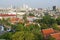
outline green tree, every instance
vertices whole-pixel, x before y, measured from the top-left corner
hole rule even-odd
[[[29,16],[34,16],[34,14],[30,13],[29,12]]]
[[[12,35],[11,39],[14,40],[24,40],[24,31],[20,31],[22,32],[17,32],[13,35]]]
[[[60,29],[56,23],[54,25],[53,23],[51,27],[56,30],[60,30]]]
[[[37,31],[33,32],[35,36],[35,40],[43,40],[44,38],[43,39],[43,34],[40,32],[42,31],[36,32]]]
[[[24,31],[24,25],[22,24],[18,24],[15,26],[13,26],[16,31]]]
[[[30,25],[29,30],[30,28],[30,32],[32,32],[35,36],[35,40],[43,40],[43,36],[40,30],[41,30],[41,26],[40,28],[37,24],[33,25]]]
[[[54,23],[56,23],[56,20],[49,15],[47,15],[42,18],[44,19],[41,19],[41,23],[44,24],[45,24],[49,27]]]
[[[43,23],[39,24],[41,25],[41,29],[45,29],[49,28],[47,24]]]
[[[17,32],[13,35],[12,36],[12,40],[35,40],[35,37],[33,33],[26,31],[19,31],[21,32]]]
[[[0,35],[0,39],[12,40],[11,39],[11,37],[13,33],[11,32],[7,32],[9,33],[5,33],[2,35]]]
[[[26,31],[24,37],[25,40],[35,40],[35,35],[31,32]]]
[[[27,21],[27,14],[25,14],[24,16],[23,14],[24,23],[28,22]]]
[[[51,24],[56,23],[56,20],[49,15],[47,15],[43,17],[42,22],[46,24]]]
[[[48,40],[56,40],[56,39],[50,36],[49,35]]]
[[[60,18],[59,16],[56,20],[58,25],[60,25]]]

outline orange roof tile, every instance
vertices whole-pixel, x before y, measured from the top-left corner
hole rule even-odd
[[[51,34],[51,36],[57,40],[60,40],[60,32],[58,33]]]
[[[43,29],[42,32],[44,35],[48,35],[55,32],[54,31],[52,28],[48,28],[50,29]]]
[[[0,16],[4,17],[7,16],[17,16],[14,14],[0,14]]]
[[[14,18],[14,17],[9,20],[12,22],[14,22],[19,20],[19,18]]]

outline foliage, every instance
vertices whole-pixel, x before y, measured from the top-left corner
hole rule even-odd
[[[46,17],[45,15],[41,21],[43,23],[51,25],[51,24],[56,23],[56,20],[49,15],[46,15]]]
[[[43,18],[43,20],[42,18],[40,22],[41,28],[42,29],[50,28],[52,25],[53,24],[57,23],[56,22],[56,20],[49,15],[45,15]]]
[[[30,13],[29,16],[34,16],[34,14]]]
[[[33,21],[36,22],[36,24],[32,24],[29,26],[24,26],[24,24],[22,24],[18,23],[14,25],[9,22],[9,19],[4,20],[6,19],[4,19],[0,20],[0,23],[5,25],[10,26],[12,27],[12,32],[8,32],[2,35],[0,35],[0,39],[15,40],[43,40],[44,38],[43,39],[43,34],[41,33],[41,29],[52,28],[56,30],[60,30],[60,28],[56,27],[59,26],[57,24],[60,24],[60,18],[57,18],[56,20],[49,15],[44,16],[42,19],[41,19]],[[56,40],[54,38],[50,37],[49,36],[48,40]],[[26,16],[24,16],[23,19],[25,19],[25,24],[26,22]],[[37,23],[41,24],[41,27],[39,27]],[[33,14],[29,14],[31,16],[35,16]],[[15,31],[14,33],[13,31],[14,29]],[[57,23],[56,22],[57,20]]]
[[[17,32],[13,35],[12,35],[11,39],[14,40],[24,40],[24,32],[22,30],[21,32]]]
[[[12,40],[11,39],[12,34],[13,33],[9,32],[7,33],[6,33],[2,35],[0,35],[0,39]]]
[[[24,39],[27,40],[35,40],[35,35],[31,32],[27,32],[29,31],[25,32]]]
[[[35,40],[35,36],[32,32],[24,31],[19,31],[21,32],[17,32],[12,36],[12,40]]]
[[[18,24],[16,28],[14,29],[17,31],[23,31],[24,29],[24,25],[22,24]]]
[[[50,36],[49,35],[48,40],[56,40],[56,39]]]
[[[41,29],[45,29],[49,28],[47,24],[43,23],[39,24],[41,25]]]
[[[59,16],[56,20],[58,25],[60,25],[60,18]]]
[[[42,40],[43,38],[42,34],[37,33],[39,34],[35,33],[35,35],[33,32],[25,31],[19,31],[21,32],[17,32],[13,35],[12,36],[12,40]]]
[[[60,28],[56,26],[59,26],[56,24],[52,24],[52,26],[51,27],[56,30],[60,30]]]

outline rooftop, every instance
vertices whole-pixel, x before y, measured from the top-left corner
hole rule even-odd
[[[53,28],[49,28],[47,29],[43,29],[42,32],[45,38],[47,38],[49,35],[54,33],[55,31],[54,32]]]
[[[50,29],[43,29],[42,31],[44,35],[48,35],[55,32],[54,31],[52,28],[48,28]]]
[[[0,14],[0,16],[4,17],[7,16],[17,16],[14,14]]]
[[[51,36],[57,40],[60,40],[60,32],[58,33],[51,34]]]

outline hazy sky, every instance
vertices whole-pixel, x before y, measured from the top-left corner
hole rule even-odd
[[[18,7],[23,6],[21,5],[26,4],[30,6],[30,7],[39,8],[43,8],[52,7],[54,5],[58,6],[59,8],[60,4],[60,0],[0,0],[0,7],[9,7],[11,5]]]

